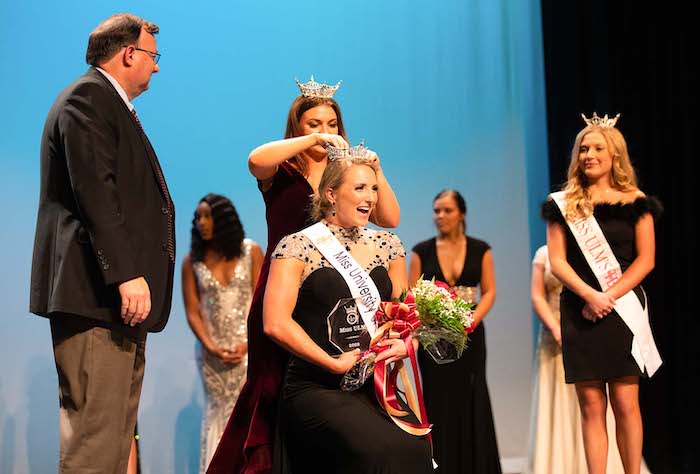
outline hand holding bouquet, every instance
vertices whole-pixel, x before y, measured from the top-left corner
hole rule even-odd
[[[456,296],[445,283],[433,280],[429,281],[421,278],[411,290],[414,298],[421,325],[413,334],[437,363],[449,363],[461,357],[462,353],[467,346],[468,336],[474,330],[473,305]]]
[[[445,283],[420,279],[412,290],[403,292],[399,302],[382,302],[374,317],[378,328],[372,339],[369,348],[345,375],[341,383],[341,390],[352,391],[361,387],[373,373],[375,393],[380,404],[399,427],[410,434],[421,436],[429,434],[431,429],[425,410],[413,338],[417,339],[438,363],[451,362],[460,357],[467,345],[468,335],[473,329],[472,305],[457,297]],[[377,355],[387,349],[386,340],[399,339],[404,343],[414,376],[410,378],[401,359],[391,366],[381,356],[377,362]]]
[[[444,282],[420,278],[414,287],[404,293],[398,302],[383,302],[375,316],[378,330],[367,351],[361,355],[357,362],[345,376],[341,384],[342,390],[351,391],[359,388],[373,372],[376,355],[385,349],[377,343],[387,339],[398,338],[406,340],[410,337],[416,338],[430,355],[439,363],[449,363],[459,358],[467,345],[468,335],[473,329],[472,305],[457,297]],[[407,346],[407,352],[411,352]]]

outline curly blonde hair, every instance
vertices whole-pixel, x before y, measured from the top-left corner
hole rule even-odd
[[[318,191],[312,195],[310,214],[311,219],[315,222],[319,221],[327,215],[333,207],[326,194],[328,189],[336,190],[340,188],[345,181],[347,171],[352,167],[361,165],[370,167],[374,171],[369,161],[362,158],[346,158],[328,162],[320,181]]]
[[[588,187],[588,180],[581,167],[580,158],[581,143],[587,134],[593,132],[598,132],[604,137],[609,151],[612,156],[611,183],[614,188],[621,191],[631,191],[637,189],[637,181],[636,174],[632,166],[625,139],[621,132],[613,127],[589,126],[584,127],[577,135],[571,153],[571,159],[567,175],[567,181],[562,188],[565,193],[566,202],[565,213],[566,220],[572,220],[589,217],[593,211],[593,205]]]

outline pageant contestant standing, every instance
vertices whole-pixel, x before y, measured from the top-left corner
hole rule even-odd
[[[375,170],[363,160],[350,158],[331,161],[324,172],[314,204],[313,216],[319,223],[282,239],[274,251],[264,305],[264,329],[266,334],[292,354],[284,383],[281,407],[281,442],[289,461],[288,469],[295,473],[374,473],[391,474],[432,473],[428,437],[409,434],[394,423],[378,404],[371,377],[360,390],[350,392],[340,390],[342,376],[357,360],[359,350],[343,352],[331,342],[332,325],[328,316],[342,299],[367,295],[372,303],[343,308],[343,321],[371,319],[379,302],[398,297],[406,287],[405,252],[399,238],[387,231],[376,231],[364,227],[377,201],[377,179]],[[385,359],[390,363],[408,356],[402,339],[386,340],[391,348],[379,354],[377,360]]]
[[[182,272],[182,284],[184,301],[189,325],[201,344],[197,358],[206,396],[206,404],[202,425],[200,465],[200,472],[204,473],[215,451],[237,398],[245,381],[247,366],[247,318],[253,292],[258,278],[263,257],[260,246],[245,237],[244,230],[235,208],[230,200],[223,196],[209,193],[198,204],[193,221],[190,253],[183,259]]]
[[[531,288],[531,296],[534,309],[541,321],[536,351],[532,418],[530,448],[529,471],[533,474],[556,474],[564,472],[574,474],[587,474],[587,469],[580,425],[580,413],[574,387],[565,383],[561,346],[561,330],[559,310],[559,298],[563,287],[560,281],[552,274],[546,245],[536,251],[533,261]]]
[[[332,97],[341,83],[331,86],[314,82],[313,78],[309,83],[299,85],[302,94],[294,100],[288,114],[285,139],[266,143],[252,151],[249,157],[249,168],[256,179],[265,203],[268,228],[268,246],[251,306],[248,323],[249,364],[247,378],[218,448],[209,468],[210,473],[270,472],[272,464],[272,452],[280,389],[289,355],[263,333],[262,310],[271,254],[282,237],[302,229],[307,223],[311,196],[315,193],[327,163],[326,145],[348,148],[340,107]],[[400,214],[398,202],[381,169],[378,156],[370,151],[369,158],[377,174],[378,190],[378,202],[369,220],[383,227],[396,227]]]
[[[566,382],[575,384],[581,411],[583,439],[589,473],[605,473],[609,442],[606,427],[607,390],[615,417],[618,447],[626,473],[639,473],[642,456],[642,422],[638,399],[639,376],[653,374],[662,364],[649,327],[646,296],[639,284],[655,265],[654,217],[661,211],[657,199],[646,197],[638,188],[624,137],[615,127],[618,118],[599,118],[595,113],[575,139],[566,183],[562,191],[551,195],[543,207],[543,214],[548,221],[547,240],[552,272],[564,285],[560,300],[563,359]]]
[[[533,404],[531,424],[531,443],[529,457],[529,471],[533,474],[556,474],[560,473],[583,474],[588,473],[582,436],[579,406],[574,386],[565,384],[564,370],[561,346],[560,297],[563,286],[559,280],[552,274],[546,245],[538,249],[533,260],[531,291],[533,306],[541,321],[536,352]],[[624,468],[616,443],[609,443],[606,474],[624,474]],[[612,409],[609,405],[606,411],[607,432],[609,439],[615,437],[615,421]],[[642,473],[649,473],[648,469],[642,460]]]
[[[434,456],[440,473],[450,474],[473,473],[500,473],[501,469],[490,399],[486,379],[486,357],[485,334],[483,320],[493,305],[496,293],[495,277],[492,253],[488,244],[465,234],[466,202],[458,191],[446,190],[439,193],[433,201],[434,221],[439,235],[414,246],[410,262],[409,281],[412,287],[422,274],[427,279],[435,278],[448,284],[461,298],[470,303],[478,303],[473,314],[476,330],[469,336],[469,343],[461,358],[452,363],[437,364],[427,352],[421,349],[419,355],[427,412],[434,426],[432,433]],[[478,289],[482,298],[477,302]]]
[[[151,75],[159,71],[155,35],[159,30],[156,25],[130,14],[117,14],[102,22],[90,35],[85,59],[93,67],[60,94],[49,112],[42,137],[40,197],[32,269],[30,311],[50,319],[55,361],[58,373],[60,406],[60,473],[126,473],[144,373],[146,334],[163,330],[170,311],[174,263],[174,207],[156,155],[138,119],[131,101],[148,89]]]

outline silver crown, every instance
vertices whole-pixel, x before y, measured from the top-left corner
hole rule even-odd
[[[616,124],[621,115],[619,113],[613,118],[609,118],[607,114],[603,117],[598,117],[597,113],[594,111],[592,116],[590,119],[585,116],[585,114],[581,114],[581,116],[587,125],[587,126],[610,127],[615,127]]]
[[[319,83],[315,81],[312,74],[310,82],[304,84],[300,83],[296,77],[295,80],[303,96],[308,97],[331,98],[340,86],[343,81],[339,81],[336,85],[332,86],[323,83]]]
[[[370,150],[364,146],[364,139],[359,145],[348,148],[339,148],[329,145],[326,148],[328,155],[328,160],[331,161],[351,159],[360,160],[366,159]]]

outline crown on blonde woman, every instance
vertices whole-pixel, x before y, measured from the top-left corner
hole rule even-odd
[[[296,77],[295,80],[303,96],[308,97],[331,98],[340,86],[343,81],[339,81],[336,85],[332,86],[324,83],[319,83],[315,81],[312,74],[311,79],[308,83],[302,84]]]
[[[588,126],[601,127],[615,127],[616,124],[621,115],[619,112],[614,118],[609,118],[607,114],[602,118],[598,116],[596,112],[593,112],[592,118],[587,118],[584,113],[580,115]]]
[[[368,156],[369,150],[364,145],[364,139],[359,145],[348,148],[339,148],[329,145],[326,148],[328,155],[328,161],[347,160],[366,160]]]

